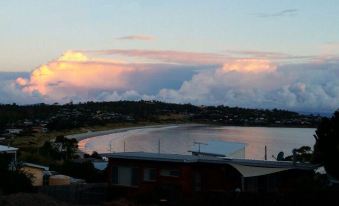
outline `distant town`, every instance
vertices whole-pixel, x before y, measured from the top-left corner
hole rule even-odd
[[[47,131],[77,129],[76,128],[111,125],[118,124],[143,124],[182,123],[198,123],[239,126],[291,127],[317,127],[322,117],[318,115],[304,115],[289,111],[275,109],[271,110],[253,109],[223,106],[196,106],[189,104],[173,104],[154,101],[141,101],[137,102],[131,101],[119,101],[117,102],[91,102],[74,104],[70,103],[62,105],[56,104],[50,105],[46,104],[24,105],[22,106],[14,104],[0,105],[0,141],[5,141],[6,139],[23,136],[31,136],[37,133],[46,133]]]

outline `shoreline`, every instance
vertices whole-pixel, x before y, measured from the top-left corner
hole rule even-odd
[[[125,137],[125,135],[119,135],[119,133],[130,132],[134,133],[138,133],[140,129],[142,133],[142,131],[146,130],[144,131],[163,129],[174,127],[203,127],[205,126],[220,127],[217,125],[190,123],[177,123],[173,124],[166,124],[144,125],[138,125],[122,128],[118,128],[99,131],[81,133],[64,136],[67,138],[75,138],[78,142],[78,151],[77,151],[80,157],[83,157],[84,154],[90,154],[94,151],[96,151],[100,154],[101,153],[106,153],[98,149],[86,149],[85,145],[87,141],[92,141],[88,139],[95,138],[99,140],[101,135],[102,136],[112,134],[112,136],[116,136],[118,138]],[[238,126],[228,126],[231,127],[237,127],[241,128]],[[271,127],[260,127],[263,128],[273,128]],[[309,128],[301,128],[304,129],[311,129]],[[285,127],[287,129],[291,129],[286,127]]]
[[[185,125],[195,125],[200,126],[205,124],[186,123],[181,123],[183,124],[164,124],[154,125],[140,126],[136,126],[121,128],[112,129],[100,131],[91,131],[83,133],[74,134],[70,135],[66,135],[65,138],[72,139],[74,138],[75,139],[79,142],[86,139],[94,137],[107,135],[116,133],[125,132],[131,130],[141,129],[156,128],[167,127]]]
[[[317,129],[313,127],[297,127],[277,126],[263,126],[243,125],[220,125],[216,124],[200,123],[169,123],[167,124],[156,124],[150,125],[130,126],[124,127],[105,130],[97,131],[88,131],[88,132],[65,135],[65,138],[71,139],[73,138],[77,140],[78,142],[83,140],[86,139],[94,137],[107,135],[115,133],[124,132],[131,130],[141,129],[156,128],[185,125],[198,126],[207,126],[228,127],[251,127],[272,128],[290,128],[311,129]]]

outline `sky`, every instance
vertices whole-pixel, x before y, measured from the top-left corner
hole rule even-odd
[[[316,0],[239,0],[235,1],[225,0],[173,0],[169,1],[147,0],[60,0],[56,1],[30,0],[0,1],[0,103],[32,104],[42,102],[49,103],[60,102],[135,100],[142,99],[201,105],[222,105],[256,108],[278,108],[296,111],[319,112],[331,112],[339,108],[339,3],[335,0],[320,1]]]

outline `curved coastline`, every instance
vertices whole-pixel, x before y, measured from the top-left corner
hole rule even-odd
[[[206,141],[215,139],[223,141],[234,141],[248,144],[246,150],[249,158],[261,158],[264,144],[268,146],[270,154],[276,154],[281,151],[288,153],[294,148],[306,145],[313,145],[313,142],[309,140],[312,135],[313,131],[305,128],[298,130],[288,128],[284,129],[280,128],[275,129],[262,127],[247,127],[222,127],[224,128],[213,127],[205,128],[206,124],[164,124],[162,125],[154,125],[127,127],[95,132],[90,132],[66,136],[69,138],[75,138],[79,140],[78,147],[79,153],[83,154],[86,153],[90,154],[94,151],[99,153],[116,152],[121,152],[125,151],[125,140],[126,142],[126,151],[141,151],[152,152],[157,151],[158,145],[158,139],[162,137],[162,152],[182,154],[186,152],[192,145],[191,143],[196,140]],[[161,134],[161,130],[167,130],[170,129],[168,133]],[[192,127],[196,128],[190,128],[186,130],[186,127]],[[129,138],[131,137],[139,137],[137,138]]]
[[[89,138],[107,135],[115,133],[125,132],[131,130],[141,129],[158,128],[175,126],[186,125],[195,125],[199,126],[200,125],[205,125],[203,124],[189,124],[186,123],[182,124],[165,124],[157,125],[141,126],[129,127],[113,129],[108,130],[98,131],[93,132],[91,131],[84,133],[75,134],[69,135],[64,136],[69,139],[76,139],[78,142]]]

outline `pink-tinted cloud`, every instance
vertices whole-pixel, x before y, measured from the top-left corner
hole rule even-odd
[[[276,68],[274,64],[269,61],[265,59],[242,59],[238,60],[235,60],[231,62],[227,63],[225,63],[221,69],[219,71],[223,73],[228,72],[232,72],[249,73],[273,72]]]
[[[154,50],[120,49],[113,49],[109,50],[104,50],[84,51],[80,51],[92,55],[102,55],[106,56],[119,57],[121,56],[130,58],[134,58],[132,61],[136,59],[142,61],[167,63],[178,64],[205,65],[223,65],[224,63],[231,62],[235,60],[244,59],[244,60],[251,59],[266,59],[272,62],[277,63],[285,63],[306,62],[313,61],[318,58],[317,56],[305,55],[292,55],[283,53],[275,52],[249,51],[251,50],[227,50],[223,52],[218,53],[208,52],[191,52],[187,51],[165,50]]]
[[[126,64],[119,64],[91,59],[79,52],[71,52],[66,52],[66,53],[57,60],[52,61],[47,64],[41,66],[33,71],[29,79],[21,78],[17,78],[16,83],[23,89],[21,90],[27,93],[38,92],[42,95],[57,100],[61,99],[65,96],[80,95],[85,95],[92,90],[110,90],[113,88],[117,90],[127,90],[133,86],[128,79],[129,75],[143,70],[143,66],[136,67]]]
[[[179,51],[165,50],[139,50],[117,49],[112,49],[110,50],[84,51],[82,52],[88,53],[94,55],[118,55],[132,57],[148,59],[157,62],[169,63],[180,64],[222,64],[232,59],[231,57],[223,54],[214,53],[192,52]]]
[[[1,94],[7,97],[11,94],[15,94],[15,98],[25,101],[27,96],[27,101],[50,102],[85,101],[92,100],[96,101],[154,99],[170,102],[216,105],[222,104],[232,106],[271,108],[280,108],[301,111],[327,111],[336,109],[339,104],[339,77],[338,62],[316,62],[281,65],[265,58],[230,58],[222,54],[172,51],[126,50],[109,50],[107,51],[67,52],[59,58],[39,67],[30,73],[30,77],[19,77],[10,87],[5,85],[0,88],[0,102]],[[120,55],[153,60],[152,63],[128,63],[107,58]],[[153,62],[161,62],[164,64],[157,64]]]

